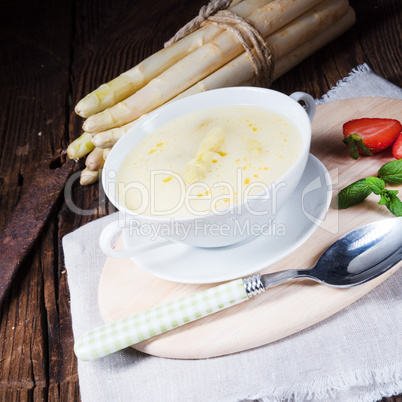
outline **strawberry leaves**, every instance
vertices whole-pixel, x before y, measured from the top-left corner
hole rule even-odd
[[[354,160],[358,159],[359,155],[359,149],[360,149],[362,153],[368,156],[369,156],[373,155],[369,148],[365,145],[363,140],[361,136],[357,134],[354,133],[349,135],[342,140],[344,144],[348,146],[350,155]]]

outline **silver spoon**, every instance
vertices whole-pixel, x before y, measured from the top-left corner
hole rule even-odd
[[[258,274],[245,278],[235,280],[151,309],[102,326],[84,333],[77,341],[74,348],[77,356],[83,360],[94,360],[198,319],[247,300],[271,287],[287,281],[300,278],[311,279],[319,283],[335,287],[350,287],[364,283],[380,275],[390,269],[402,259],[402,217],[387,219],[366,225],[347,234],[331,245],[321,256],[313,268],[299,270],[293,269],[262,275]]]

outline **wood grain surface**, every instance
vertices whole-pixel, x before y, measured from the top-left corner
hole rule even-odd
[[[73,112],[73,106],[82,96],[102,83],[114,77],[162,47],[164,42],[185,22],[195,15],[204,1],[158,0],[152,2],[120,0],[93,1],[62,0],[51,2],[21,0],[1,2],[0,10],[0,156],[0,229],[4,227],[24,192],[28,191],[34,172],[44,157],[57,154],[67,146],[68,142],[79,135],[82,122]],[[21,266],[11,290],[0,310],[0,401],[53,400],[75,401],[80,399],[76,361],[72,347],[73,343],[69,307],[69,295],[60,241],[64,235],[88,222],[113,211],[96,184],[82,189],[75,180],[72,191],[75,204],[87,210],[87,215],[76,214],[69,209],[62,198],[58,201],[28,257]],[[275,82],[272,88],[288,94],[298,89],[319,97],[357,65],[366,62],[378,74],[397,85],[402,87],[401,64],[402,12],[399,0],[349,0],[357,15],[357,24],[345,34]],[[76,171],[83,169],[83,161],[75,166]],[[402,401],[400,396],[388,400]]]
[[[206,358],[228,354],[257,347],[286,337],[325,319],[354,302],[384,281],[401,266],[401,262],[391,270],[379,277],[363,285],[345,289],[332,288],[307,281],[297,281],[289,282],[268,290],[249,302],[240,304],[133,346],[143,352],[163,357],[189,359]],[[379,98],[358,98],[319,105],[312,125],[312,153],[322,162],[329,172],[333,183],[332,201],[325,219],[305,243],[280,261],[264,269],[261,273],[277,272],[286,268],[302,269],[312,267],[321,253],[341,236],[368,223],[392,217],[387,209],[377,204],[379,197],[373,194],[365,202],[346,210],[339,210],[336,206],[336,198],[338,191],[353,182],[367,176],[374,176],[383,164],[393,159],[390,152],[379,154],[371,158],[361,158],[357,161],[350,158],[347,150],[342,143],[342,125],[344,121],[365,116],[374,116],[402,120],[402,100]],[[215,285],[196,285],[177,283],[156,278],[140,269],[130,259],[122,260],[107,258],[99,284],[98,301],[103,319],[107,322],[114,321],[145,310],[207,289]],[[163,246],[159,252],[163,266]],[[266,240],[266,252],[269,253],[269,240]],[[401,191],[402,185],[392,187]]]

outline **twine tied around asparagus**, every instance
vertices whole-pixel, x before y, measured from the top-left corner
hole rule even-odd
[[[202,6],[199,12],[199,15],[189,22],[182,27],[169,41],[165,42],[164,47],[167,47],[181,39],[191,33],[197,30],[201,25],[205,21],[211,16],[221,10],[228,9],[233,0],[212,0],[206,5]]]
[[[241,17],[231,11],[227,10],[233,0],[212,0],[206,5],[200,8],[199,15],[184,26],[167,42],[163,45],[166,47],[179,40],[198,29],[198,28],[207,24],[213,24],[230,31],[234,33],[246,52],[254,69],[256,77],[256,85],[261,86],[270,87],[273,81],[274,63],[273,53],[260,33],[249,20]]]

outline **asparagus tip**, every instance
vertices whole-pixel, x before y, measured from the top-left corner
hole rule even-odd
[[[87,116],[85,110],[86,109],[82,107],[82,101],[83,100],[79,101],[75,107],[75,113],[81,117],[86,118]]]
[[[81,173],[80,180],[80,184],[83,185],[88,185],[94,183],[98,180],[100,172],[98,171],[100,170],[92,171],[87,168],[85,168]]]
[[[84,122],[82,127],[85,132],[88,132],[92,134],[94,130],[94,127],[90,127],[93,126],[90,121],[88,123],[88,119]]]
[[[73,152],[70,151],[72,151],[70,147],[70,145],[67,149],[67,155],[68,157],[76,162],[80,159],[78,158],[73,156]]]

